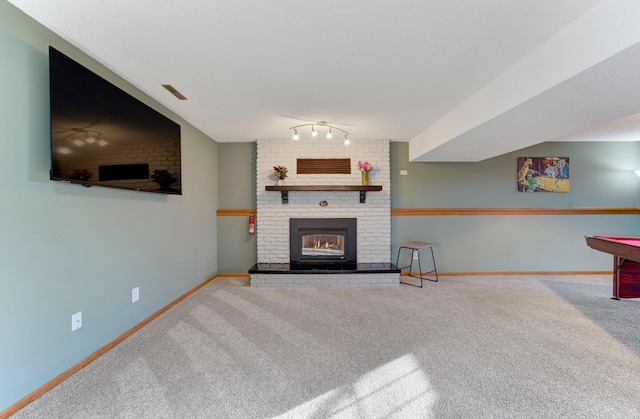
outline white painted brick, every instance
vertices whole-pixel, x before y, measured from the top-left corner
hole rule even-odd
[[[296,142],[285,140],[258,140],[257,144],[258,156],[256,170],[258,217],[256,227],[258,251],[258,262],[273,263],[289,263],[288,244],[289,226],[288,219],[294,217],[335,218],[358,218],[359,241],[368,243],[359,243],[358,257],[360,262],[390,262],[391,235],[390,220],[390,183],[389,142],[385,140],[354,140],[350,146],[346,147],[339,141],[328,142],[324,139],[306,139]],[[271,172],[274,165],[283,165],[289,168],[289,178],[284,182],[291,185],[348,184],[360,184],[361,175],[357,168],[357,160],[370,160],[374,165],[374,169],[370,174],[370,183],[384,186],[382,191],[367,193],[366,203],[360,204],[358,192],[339,192],[335,191],[319,192],[289,192],[289,204],[282,204],[281,195],[276,192],[265,192],[265,186],[276,184]],[[348,175],[295,175],[296,160],[298,158],[351,158],[352,173]],[[277,243],[286,243],[286,250],[274,248]],[[324,200],[328,202],[328,207],[320,207],[319,202]]]

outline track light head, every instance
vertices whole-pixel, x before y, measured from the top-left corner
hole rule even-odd
[[[348,137],[350,134],[344,130],[335,126],[330,125],[323,121],[319,121],[316,123],[310,123],[298,125],[288,128],[294,132],[292,136],[293,140],[299,140],[299,135],[296,128],[307,126],[311,126],[311,133],[313,137],[318,137],[318,132],[315,128],[315,124],[323,128],[330,128],[326,134],[326,138],[329,139],[333,138],[333,128],[345,134],[345,145],[348,145],[350,142]]]

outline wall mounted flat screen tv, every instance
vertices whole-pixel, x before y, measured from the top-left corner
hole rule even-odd
[[[99,186],[169,194],[182,194],[181,177],[181,152],[180,125],[171,120],[50,46],[49,53],[51,124],[51,180],[90,186]]]

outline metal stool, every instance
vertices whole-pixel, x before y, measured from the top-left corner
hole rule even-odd
[[[438,282],[438,276],[434,253],[432,244],[418,241],[411,241],[407,242],[402,242],[399,246],[396,264],[400,270],[407,268],[409,268],[408,276],[420,279],[420,289],[423,285],[423,280],[428,280],[434,282]],[[423,273],[421,267],[420,254],[419,250],[426,248],[430,248],[433,264],[433,270]],[[412,250],[410,265],[399,267],[398,265],[401,253],[404,250]],[[419,271],[419,276],[412,275],[412,266],[414,258],[414,252],[416,252],[417,256]],[[435,272],[436,279],[424,277],[423,274],[427,274]],[[404,282],[400,282],[404,284],[418,287],[419,286]]]

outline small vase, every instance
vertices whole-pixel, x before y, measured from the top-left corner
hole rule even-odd
[[[277,186],[283,186],[284,182],[284,180],[279,178],[278,180],[277,178]]]
[[[362,176],[362,185],[366,186],[369,185],[369,172],[364,170],[361,172]]]

